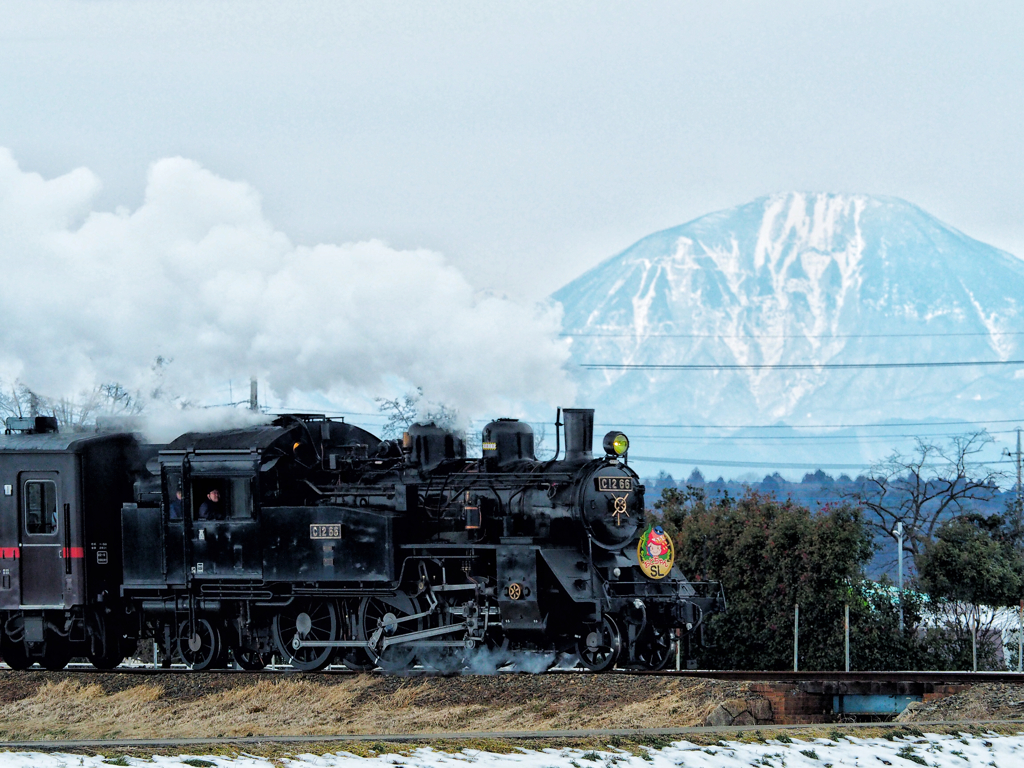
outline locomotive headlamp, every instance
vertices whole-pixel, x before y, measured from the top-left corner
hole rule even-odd
[[[628,451],[629,443],[628,438],[622,433],[617,431],[613,431],[606,434],[604,438],[603,445],[606,454],[613,456],[622,456]]]

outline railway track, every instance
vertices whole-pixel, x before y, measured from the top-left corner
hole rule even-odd
[[[603,673],[593,673],[580,669],[552,669],[542,675],[586,674],[625,675],[724,680],[748,682],[772,682],[783,683],[832,682],[923,683],[957,685],[966,685],[982,683],[1009,683],[1024,684],[1024,673],[996,671],[971,672],[967,671],[774,671],[754,670],[668,670],[656,672],[637,670],[619,670]],[[112,670],[99,670],[88,664],[70,664],[66,669],[70,672],[93,674],[119,674],[143,676],[157,674],[195,674],[181,664],[168,668],[145,666],[122,666]],[[237,669],[204,670],[205,674],[268,676],[298,673],[294,668],[282,665],[254,672]],[[349,675],[360,674],[341,666],[333,666],[320,672],[302,674],[329,675]],[[430,669],[414,668],[404,676],[451,676]],[[527,674],[514,670],[499,670],[496,674]],[[0,670],[5,670],[7,665],[1,665]]]
[[[647,740],[715,734],[739,734],[747,732],[819,732],[824,729],[841,731],[864,729],[907,730],[908,724],[893,722],[872,722],[868,723],[839,723],[764,725],[698,726],[672,728],[497,731],[474,731],[392,734],[341,734],[325,736],[256,736],[211,738],[93,739],[0,741],[0,750],[61,751],[75,749],[156,749],[204,746],[211,747],[332,744],[377,742],[403,744],[469,741],[496,741],[577,740],[611,738],[615,737],[631,739],[642,743]],[[972,721],[925,721],[909,724],[914,729],[931,728],[969,731],[982,727],[990,729],[1004,729],[1024,728],[1024,720],[976,720]]]
[[[685,671],[635,672],[631,674],[743,681],[758,681],[788,683],[799,683],[815,681],[854,682],[893,682],[951,684],[958,685],[982,683],[1024,683],[1024,674],[1011,672],[909,671],[776,671],[686,670]]]

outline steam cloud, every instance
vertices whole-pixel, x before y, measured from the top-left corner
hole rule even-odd
[[[545,651],[491,649],[486,647],[478,647],[463,654],[446,655],[440,651],[417,654],[418,663],[444,674],[493,675],[505,670],[531,674],[541,674],[553,668],[568,671],[576,668],[579,660],[578,655]]]
[[[557,339],[561,311],[479,293],[439,254],[423,250],[397,251],[378,241],[298,247],[264,218],[258,193],[247,184],[226,180],[184,158],[163,159],[149,169],[144,202],[137,210],[95,211],[93,202],[101,182],[84,167],[50,181],[20,169],[7,149],[0,148],[0,375],[7,383],[16,379],[48,395],[71,394],[105,380],[136,388],[153,387],[151,367],[157,355],[173,361],[164,371],[164,386],[200,397],[228,379],[257,375],[282,397],[292,391],[318,391],[333,396],[377,393],[396,378],[423,388],[425,399],[451,404],[467,413],[509,408],[527,401],[551,403],[572,398],[563,366],[569,356],[566,345]]]

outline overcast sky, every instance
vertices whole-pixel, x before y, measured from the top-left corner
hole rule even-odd
[[[103,181],[98,207],[140,206],[150,164],[179,154],[228,179],[247,182],[262,195],[265,217],[298,245],[380,238],[395,248],[426,248],[442,252],[475,285],[527,299],[542,297],[601,260],[651,232],[771,192],[796,189],[887,194],[906,198],[970,235],[1024,257],[1024,2],[788,2],[510,3],[182,2],[18,2],[0,2],[0,142],[24,169],[52,177],[85,165]]]

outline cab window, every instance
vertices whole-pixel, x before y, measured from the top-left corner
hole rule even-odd
[[[193,519],[202,520],[247,520],[253,518],[253,510],[251,486],[251,477],[225,477],[221,478],[195,478],[192,488]]]
[[[247,477],[231,478],[230,483],[228,505],[230,519],[251,519],[253,515],[251,487],[251,480]]]
[[[164,479],[164,496],[168,519],[172,522],[182,522],[184,510],[182,476],[180,472],[166,472]]]
[[[39,481],[34,480],[25,482],[24,491],[24,513],[27,533],[35,535],[46,535],[53,534],[57,528],[57,503],[56,484],[51,481]]]

